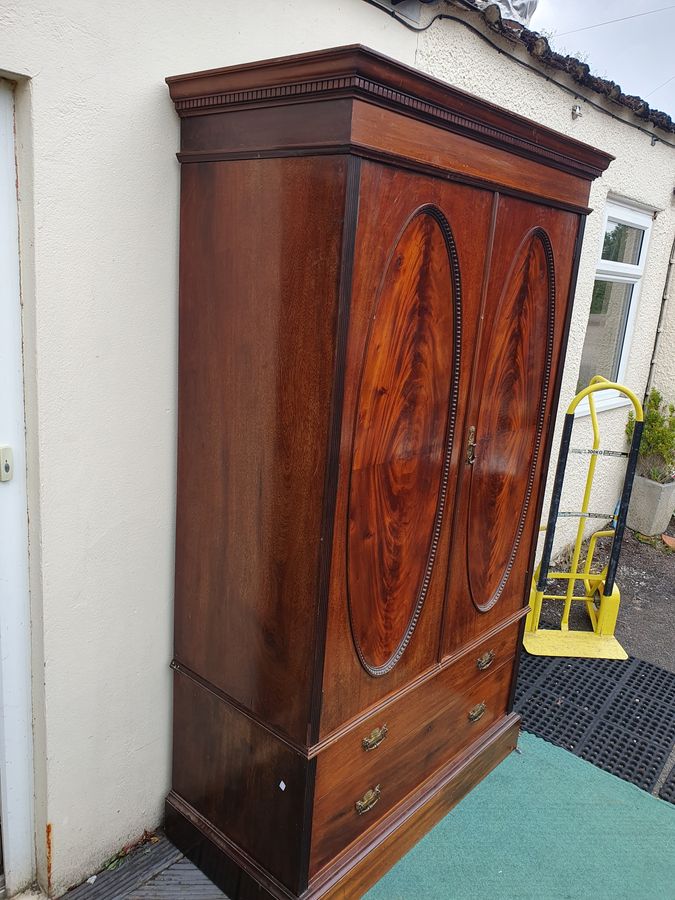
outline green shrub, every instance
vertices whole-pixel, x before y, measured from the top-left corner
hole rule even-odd
[[[667,483],[675,477],[675,405],[664,403],[662,395],[655,389],[651,389],[644,411],[644,429],[638,458],[637,473],[651,480],[661,483]],[[630,412],[626,430],[628,437],[632,439],[635,424],[633,414]]]

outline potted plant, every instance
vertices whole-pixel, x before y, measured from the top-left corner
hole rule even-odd
[[[651,389],[644,411],[644,429],[639,453],[635,479],[627,519],[628,527],[646,535],[661,534],[666,531],[675,508],[675,405],[664,403],[662,395],[655,389]],[[634,416],[630,414],[626,429],[627,437],[632,438],[634,427]]]

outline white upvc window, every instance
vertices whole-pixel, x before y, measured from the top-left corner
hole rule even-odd
[[[577,392],[587,386],[592,376],[601,375],[612,381],[622,384],[625,376],[631,345],[652,220],[650,213],[611,201],[607,203],[598,264],[596,270],[592,300],[581,358]],[[625,405],[630,402],[616,391],[609,390],[595,393],[597,411]],[[584,400],[577,409],[577,415],[589,414],[588,403]]]

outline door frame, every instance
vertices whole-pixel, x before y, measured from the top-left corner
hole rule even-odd
[[[7,893],[11,895],[32,882],[35,875],[34,787],[31,673],[31,627],[25,422],[22,313],[21,298],[14,98],[14,83],[0,78],[0,325],[0,444],[11,445],[14,458],[13,480],[0,484],[0,643],[0,819],[2,826],[3,863]]]

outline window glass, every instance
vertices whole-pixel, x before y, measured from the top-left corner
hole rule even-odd
[[[586,387],[593,375],[601,375],[613,381],[617,380],[633,288],[633,284],[596,279],[594,287],[588,324],[582,354],[577,391]]]
[[[603,244],[602,259],[632,265],[638,265],[644,236],[643,229],[616,222],[609,219],[607,223]]]

